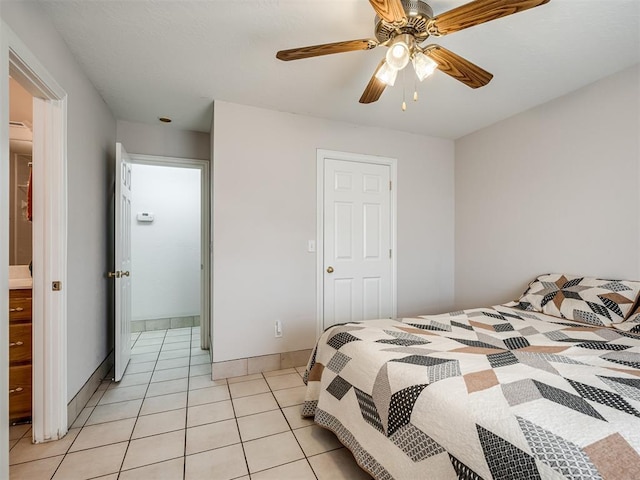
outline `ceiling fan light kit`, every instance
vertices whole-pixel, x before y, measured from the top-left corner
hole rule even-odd
[[[419,80],[422,81],[427,77],[434,73],[438,66],[437,62],[436,62],[422,52],[417,52],[413,55],[412,60],[415,72]]]
[[[412,36],[408,34],[401,34],[392,39],[385,57],[387,63],[392,68],[398,70],[402,70],[409,62],[415,42]]]
[[[398,70],[392,67],[386,62],[383,61],[381,65],[377,70],[374,77],[378,80],[384,84],[388,86],[393,86],[397,77]]]
[[[325,44],[279,51],[276,55],[279,60],[287,61],[359,50],[370,50],[379,46],[389,47],[385,57],[379,64],[364,91],[359,101],[366,104],[376,102],[382,94],[386,86],[394,86],[398,71],[402,70],[411,62],[418,78],[421,82],[437,69],[473,89],[487,85],[494,78],[492,74],[460,56],[436,44],[421,46],[429,37],[438,37],[494,20],[548,3],[551,0],[476,0],[435,16],[431,7],[423,0],[368,0],[376,13],[374,31],[376,39],[365,39]]]

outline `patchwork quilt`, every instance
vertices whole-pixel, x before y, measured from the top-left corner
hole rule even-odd
[[[640,479],[640,335],[617,327],[625,325],[594,326],[516,308],[515,304],[399,320],[378,320],[334,326],[323,333],[310,359],[305,377],[307,388],[303,414],[314,417],[317,424],[333,431],[365,470],[377,479],[415,480],[420,479]]]

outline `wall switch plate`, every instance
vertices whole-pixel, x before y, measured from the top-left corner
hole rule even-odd
[[[315,240],[309,240],[308,243],[308,247],[307,249],[309,253],[314,253],[316,250],[316,244]]]

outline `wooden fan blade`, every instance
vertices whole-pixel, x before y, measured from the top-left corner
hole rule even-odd
[[[374,48],[378,45],[377,41],[370,39],[355,40],[339,42],[296,48],[277,52],[276,57],[281,60],[286,61],[295,60],[325,55],[361,50],[369,50]]]
[[[428,45],[423,53],[438,63],[438,69],[474,89],[487,85],[493,77],[492,74],[445,48],[437,45]]]
[[[386,84],[377,79],[375,75],[384,63],[386,61],[383,59],[379,64],[370,80],[365,89],[359,101],[361,103],[366,104],[376,102],[380,97],[386,87]]]
[[[506,16],[539,6],[547,3],[551,0],[476,0],[446,12],[435,17],[429,21],[429,32],[435,35],[445,35]]]
[[[400,0],[368,0],[380,18],[389,23],[400,23],[406,21],[406,14]]]

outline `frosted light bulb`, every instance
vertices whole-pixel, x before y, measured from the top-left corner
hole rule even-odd
[[[400,70],[404,68],[408,63],[410,59],[410,53],[408,45],[402,41],[396,41],[388,50],[386,54],[386,62],[388,65],[396,70]]]

